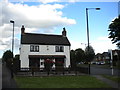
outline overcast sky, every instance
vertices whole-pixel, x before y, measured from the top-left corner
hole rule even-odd
[[[24,25],[26,30],[25,31],[25,32],[34,33],[57,34],[61,34],[63,26],[64,27],[66,27],[67,32],[67,36],[71,43],[71,49],[81,48],[83,49],[85,48],[85,44],[87,44],[86,27],[86,18],[85,9],[86,7],[91,8],[100,7],[101,9],[100,11],[92,10],[89,11],[89,17],[90,37],[90,43],[93,47],[95,49],[95,53],[101,53],[105,51],[108,51],[108,49],[114,49],[117,47],[111,43],[110,39],[108,39],[108,27],[112,20],[114,20],[118,15],[118,0],[105,0],[109,2],[102,1],[104,2],[99,2],[100,0],[96,0],[98,2],[93,2],[94,0],[88,0],[92,2],[85,2],[85,0],[66,0],[66,2],[61,2],[61,0],[40,0],[36,1],[32,0],[26,1],[28,0],[8,0],[4,0],[0,2],[0,24],[1,22],[0,29],[0,56],[1,58],[3,52],[7,50],[11,50],[12,29],[12,23],[9,23],[11,19],[15,21],[15,48],[14,53],[17,54],[19,53],[20,41],[20,30],[22,25]]]

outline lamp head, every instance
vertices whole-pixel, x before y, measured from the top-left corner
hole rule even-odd
[[[14,21],[12,20],[10,20],[10,23],[14,23]]]
[[[100,10],[100,8],[96,8],[96,10]]]

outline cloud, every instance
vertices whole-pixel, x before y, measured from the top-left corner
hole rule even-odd
[[[8,38],[0,38],[0,50],[2,50],[9,49],[11,46],[11,42],[12,38],[10,37]]]
[[[117,48],[115,44],[112,44],[111,40],[107,37],[98,37],[97,40],[92,42],[91,44],[95,50],[95,53],[100,53],[109,51],[107,50],[109,49],[113,49],[113,50]]]
[[[109,38],[104,36],[105,37],[98,37],[97,40],[100,41],[109,41]]]
[[[77,41],[71,40],[70,41],[71,45],[71,49],[76,50],[74,49],[81,48],[81,43]]]
[[[95,51],[96,55],[98,53],[108,52],[108,49],[112,49],[113,50],[117,48],[115,44],[112,44],[111,40],[107,37],[103,36],[105,37],[98,37],[95,41],[91,41],[90,45],[92,46]],[[71,44],[71,49],[73,49],[74,50],[78,48],[83,48],[81,49],[85,50],[85,48],[87,45],[87,43],[83,43],[76,41],[70,40]]]
[[[0,50],[4,51],[5,50],[11,50],[12,44],[12,37],[7,37],[9,38],[3,38],[1,39],[0,37]],[[20,46],[20,39],[18,37],[14,37],[14,51],[15,49],[18,50]]]
[[[45,4],[43,4],[38,6],[32,6],[24,5],[17,3],[18,4],[7,3],[3,3],[3,15],[2,15],[3,17],[2,18],[5,24],[6,23],[10,23],[7,21],[11,19],[15,20],[16,24],[16,26],[21,26],[19,25],[24,24],[28,26],[26,27],[33,28],[31,27],[40,28],[45,28],[58,26],[74,24],[76,23],[74,19],[69,19],[66,17],[62,17],[62,11],[59,10],[64,8],[64,6],[63,5],[57,4],[52,5],[48,4],[43,5]]]
[[[53,32],[54,28],[58,27],[59,26],[64,26],[69,25],[76,24],[76,21],[73,19],[68,18],[64,16],[62,10],[65,6],[60,4],[42,4],[35,6],[30,6],[26,4],[20,3],[11,3],[7,1],[9,0],[5,0],[1,2],[0,3],[0,10],[2,15],[0,15],[0,21],[2,21],[0,25],[0,33],[2,33],[0,37],[0,50],[10,49],[8,48],[12,47],[10,45],[12,33],[13,30],[12,23],[10,23],[10,20],[14,20],[15,22],[15,36],[16,36],[15,40],[18,41],[19,41],[18,35],[19,36],[20,36],[20,32],[22,24],[23,25],[25,25],[26,31],[27,32],[44,32],[46,33]],[[15,43],[16,46],[15,47],[19,46],[19,43]],[[58,1],[56,0],[51,0],[54,1]],[[24,0],[23,1],[24,3]]]

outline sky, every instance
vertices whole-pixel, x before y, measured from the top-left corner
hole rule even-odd
[[[53,34],[61,35],[62,33],[62,29],[65,27],[67,31],[67,36],[71,44],[71,49],[76,50],[74,49],[81,48],[84,50],[87,45],[87,37],[86,18],[86,8],[100,8],[100,10],[98,10],[92,9],[88,10],[88,17],[90,41],[90,45],[94,48],[95,52],[95,53],[99,53],[106,52],[110,49],[115,49],[117,48],[115,44],[112,44],[111,40],[108,38],[109,34],[108,30],[109,25],[118,15],[118,1],[120,0],[108,0],[104,1],[100,0],[89,0],[89,2],[86,0],[66,0],[66,2],[62,2],[61,0],[36,0],[38,1],[30,0],[4,0],[0,1],[0,52],[0,57],[2,57],[3,53],[7,50],[11,50],[12,46],[11,47],[13,27],[11,22],[10,24],[10,20],[14,20],[15,22],[15,35],[14,54],[19,54],[21,27],[23,24],[25,27],[25,32],[32,33]]]

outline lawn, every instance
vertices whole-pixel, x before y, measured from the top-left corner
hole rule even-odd
[[[120,83],[120,77],[116,76],[104,75],[102,76],[106,78],[107,78],[118,83]]]
[[[20,89],[21,88],[109,88],[111,87],[107,85],[103,82],[99,80],[94,77],[86,75],[84,76],[56,76],[40,77],[15,77],[15,79]]]

